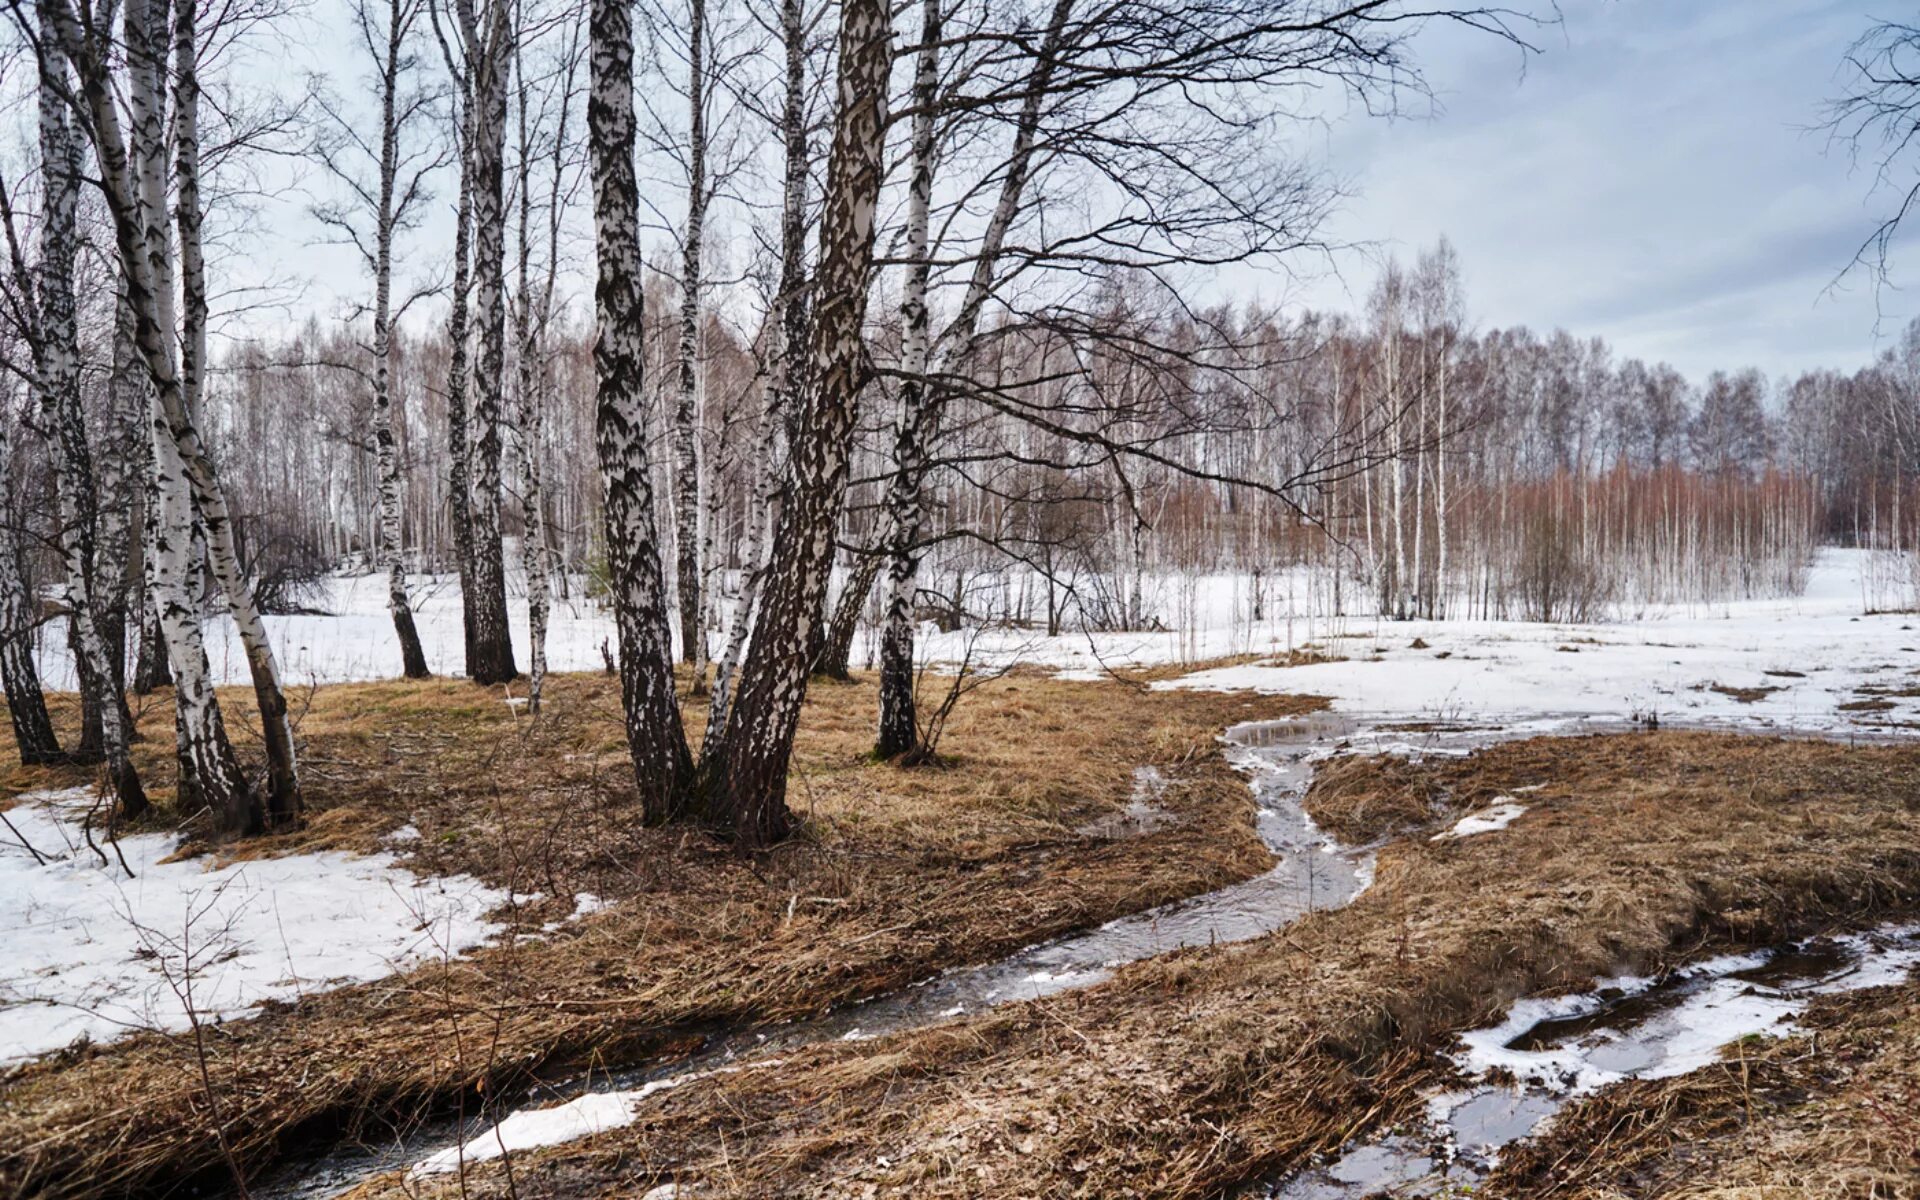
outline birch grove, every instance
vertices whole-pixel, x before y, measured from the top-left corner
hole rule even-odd
[[[562,619],[606,613],[641,819],[693,821],[748,848],[789,836],[788,763],[810,679],[876,676],[874,751],[899,770],[928,763],[927,632],[1001,626],[1045,637],[1178,627],[1204,576],[1229,576],[1248,623],[1293,610],[1402,619],[1599,619],[1653,605],[1792,592],[1820,538],[1851,539],[1885,556],[1890,604],[1920,590],[1919,334],[1862,371],[1773,382],[1734,363],[1694,381],[1571,332],[1472,326],[1471,264],[1444,242],[1381,268],[1357,314],[1271,308],[1220,289],[1239,269],[1286,269],[1323,251],[1334,192],[1301,135],[1303,97],[1324,90],[1381,110],[1425,98],[1411,37],[1436,22],[1523,45],[1529,25],[1511,12],[1297,0],[840,3],[539,6],[496,0],[355,0],[351,80],[327,80],[293,105],[320,240],[350,249],[354,287],[328,315],[223,337],[220,218],[233,192],[208,183],[230,148],[221,10],[190,0],[44,0],[15,30],[51,63],[33,97],[40,156],[55,166],[8,185],[10,350],[34,422],[8,430],[15,458],[44,431],[52,488],[0,545],[0,658],[23,755],[61,756],[33,654],[70,640],[88,716],[67,755],[107,760],[128,813],[139,809],[124,696],[172,684],[183,802],[235,833],[284,828],[301,814],[297,735],[274,642],[284,574],[320,596],[340,573],[375,577],[392,623],[382,670],[426,677],[439,603],[458,604],[463,654],[444,668],[541,718],[559,702],[547,676],[550,632]],[[256,781],[227,736],[205,624],[230,616],[254,690],[268,770]],[[118,294],[75,306],[76,271],[93,271]]]

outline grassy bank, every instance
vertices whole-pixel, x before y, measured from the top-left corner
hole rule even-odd
[[[416,827],[414,867],[427,873],[467,872],[537,901],[515,907],[516,934],[468,958],[309,998],[209,1030],[211,1096],[237,1159],[254,1171],[292,1147],[344,1136],[374,1136],[431,1108],[485,1108],[537,1075],[684,1052],[713,1032],[804,1015],[1260,871],[1269,860],[1251,829],[1249,792],[1220,756],[1216,735],[1227,724],[1314,708],[1310,700],[1196,694],[1143,696],[1134,686],[1013,676],[983,686],[952,717],[943,766],[907,771],[869,759],[875,697],[869,685],[815,687],[802,722],[790,800],[807,818],[805,836],[766,856],[742,857],[690,830],[642,828],[630,790],[614,680],[575,675],[549,680],[547,717],[529,721],[492,691],[449,681],[329,686],[295,698],[311,818],[302,832],[256,843],[199,847],[211,855],[268,854],[320,848],[371,849],[402,824]],[[0,1087],[0,1194],[72,1198],[162,1192],[224,1173],[214,1117],[189,1037],[148,1034],[60,1053],[13,1072]],[[1126,806],[1136,766],[1157,764],[1174,780],[1163,801],[1181,819],[1149,834],[1114,840],[1075,831]],[[143,706],[140,763],[163,804],[170,790],[170,709],[164,695]],[[0,765],[8,793],[84,780],[84,774]],[[586,892],[612,906],[556,931],[540,931]]]
[[[829,1045],[785,1055],[779,1066],[711,1077],[647,1099],[636,1123],[590,1140],[514,1157],[455,1177],[375,1181],[360,1196],[638,1196],[671,1181],[701,1196],[1203,1197],[1296,1165],[1357,1135],[1415,1114],[1426,1091],[1447,1082],[1442,1051],[1454,1032],[1491,1021],[1519,994],[1579,987],[1615,968],[1649,969],[1716,949],[1869,922],[1920,900],[1920,750],[1668,733],[1514,742],[1454,763],[1360,762],[1338,769],[1315,797],[1323,822],[1351,836],[1396,829],[1414,832],[1382,850],[1376,885],[1347,909],[1313,915],[1279,934],[1241,946],[1187,952],[1127,967],[1109,984],[873,1042]],[[1440,843],[1424,836],[1435,824],[1504,792],[1532,785],[1526,814],[1503,832]],[[1823,1151],[1842,1159],[1856,1152],[1836,1140]]]

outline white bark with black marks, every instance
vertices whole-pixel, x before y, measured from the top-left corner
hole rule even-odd
[[[92,691],[110,783],[124,816],[137,816],[149,806],[129,753],[131,731],[120,691],[119,677],[97,624],[92,577],[97,498],[80,395],[80,358],[73,278],[79,246],[77,222],[81,147],[68,115],[66,65],[55,52],[39,53],[39,137],[43,198],[36,280],[37,366],[35,388],[51,451],[59,520],[58,541],[76,650],[83,666],[82,685]],[[41,29],[51,25],[51,15],[42,9]]]
[[[809,161],[806,121],[806,80],[804,0],[782,0],[781,32],[785,57],[785,88],[781,124],[784,158],[781,231],[781,267],[770,324],[775,344],[754,440],[760,454],[755,477],[756,491],[740,553],[742,581],[735,597],[728,637],[716,675],[702,751],[703,757],[724,742],[738,669],[747,648],[764,580],[772,535],[778,525],[787,467],[789,402],[804,374],[803,361],[809,319],[805,246]]]
[[[702,520],[703,462],[700,452],[699,367],[703,241],[707,202],[706,58],[706,0],[688,0],[688,72],[687,214],[681,240],[681,285],[674,422],[676,580],[682,658],[694,667],[694,694],[704,692],[707,660],[704,597]]]
[[[892,50],[890,6],[882,0],[846,0],[841,9],[836,114],[821,221],[807,381],[796,399],[788,499],[781,510],[763,595],[723,745],[712,759],[706,801],[708,816],[744,846],[763,846],[785,838],[793,821],[784,799],[791,752],[824,609],[846,489],[858,400],[869,374],[863,335],[872,278],[876,215],[884,173],[883,159]]]
[[[516,678],[508,619],[501,524],[506,325],[504,152],[514,32],[508,0],[482,0],[483,10],[476,13],[473,0],[459,0],[455,5],[464,48],[469,88],[466,157],[472,208],[473,319],[479,345],[472,378],[470,506],[471,552],[468,674],[481,684],[503,684]]]
[[[183,586],[191,569],[191,547],[175,537],[164,541],[156,557],[168,565],[163,623],[167,627],[177,684],[189,695],[182,702],[182,726],[189,715],[201,719],[183,733],[185,784],[201,793],[223,823],[242,831],[298,819],[298,777],[289,722],[275,664],[250,584],[240,570],[226,498],[188,406],[174,351],[169,294],[173,282],[164,218],[135,182],[103,42],[85,32],[66,0],[42,0],[61,45],[79,77],[84,110],[127,282],[128,299],[136,320],[136,341],[154,386],[156,481],[174,522],[196,506],[204,521],[210,564],[246,648],[269,754],[269,787],[263,811],[233,762],[210,688],[178,677],[205,662],[198,617]],[[165,24],[142,0],[133,0],[126,8],[129,32],[143,43],[136,56],[151,78],[129,87],[129,111],[148,137],[156,133],[157,67],[164,62]],[[204,764],[216,768],[209,772],[193,770]],[[144,146],[142,160],[154,158]]]
[[[588,124],[596,241],[596,442],[602,477],[610,594],[619,636],[619,664],[627,738],[638,793],[648,822],[665,821],[680,812],[686,800],[692,767],[674,687],[666,591],[656,527],[644,380],[645,362],[638,187],[634,164],[635,133],[631,0],[591,0]]]

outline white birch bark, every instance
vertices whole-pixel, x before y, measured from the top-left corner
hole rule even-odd
[[[499,685],[517,677],[508,624],[501,524],[506,322],[504,157],[510,68],[514,37],[508,0],[484,0],[484,13],[475,13],[473,0],[458,0],[456,7],[465,46],[470,92],[467,127],[473,230],[473,319],[479,341],[472,381],[470,511],[472,550],[469,675],[478,683]]]
[[[676,541],[676,582],[681,631],[681,657],[694,667],[694,695],[705,691],[706,656],[701,498],[703,493],[702,460],[699,450],[699,343],[701,312],[703,239],[707,198],[706,139],[705,0],[689,0],[689,106],[687,214],[681,241],[681,285],[674,420],[674,502]]]
[[[284,821],[298,815],[298,789],[283,698],[279,698],[276,670],[248,581],[240,574],[225,497],[186,404],[172,339],[171,264],[163,207],[152,204],[152,164],[164,158],[152,152],[151,140],[163,136],[157,101],[166,45],[164,14],[142,0],[132,0],[125,8],[130,56],[129,111],[138,128],[144,181],[136,185],[101,37],[85,32],[66,0],[43,0],[43,11],[80,80],[80,93],[136,321],[136,340],[154,386],[155,477],[163,508],[162,531],[176,535],[189,525],[196,505],[205,522],[212,565],[247,648],[270,750],[271,789],[267,817]],[[216,702],[206,682],[198,612],[184,586],[192,568],[187,540],[171,535],[157,549],[155,578],[164,590],[162,616],[181,698],[179,710],[183,785],[208,803],[223,822],[240,829],[258,828],[260,811],[226,744]],[[199,669],[200,679],[181,678]]]
[[[400,156],[397,106],[408,16],[405,0],[389,0],[385,50],[378,64],[381,78],[380,168],[375,218],[375,301],[373,313],[374,401],[372,408],[372,432],[376,450],[377,494],[377,563],[387,576],[389,609],[401,651],[403,674],[408,678],[425,678],[430,675],[407,594],[402,515],[405,482],[395,440],[391,374],[392,345],[391,328],[393,245],[395,229],[395,193]]]
[[[79,654],[84,661],[83,684],[91,684],[110,784],[124,816],[139,816],[149,805],[129,754],[130,733],[117,673],[99,629],[93,593],[92,563],[96,497],[80,394],[80,363],[73,277],[78,249],[77,214],[81,149],[68,116],[66,69],[56,53],[40,54],[39,133],[43,196],[36,284],[38,360],[35,387],[52,454],[65,591]],[[50,24],[49,14],[41,13],[42,30]]]
[[[637,180],[634,166],[633,45],[630,0],[592,0],[590,12],[590,80],[588,120],[596,246],[596,444],[604,491],[604,515],[611,598],[619,636],[619,663],[627,739],[645,819],[654,823],[675,816],[685,803],[692,770],[671,670],[671,638],[655,517],[644,380],[645,352]]]
[[[782,839],[792,828],[785,793],[791,751],[827,593],[845,493],[859,393],[868,379],[863,334],[871,283],[877,207],[883,176],[888,80],[892,59],[890,6],[883,0],[845,0],[841,8],[836,116],[823,204],[807,382],[796,406],[789,497],[782,509],[762,601],[727,731],[708,783],[708,816],[744,846],[762,846]]]
[[[781,26],[785,57],[785,92],[782,116],[784,167],[781,231],[781,266],[774,311],[769,316],[774,341],[773,362],[754,441],[762,453],[756,477],[757,492],[741,549],[742,581],[735,598],[726,645],[716,675],[701,755],[724,743],[738,667],[746,650],[766,572],[766,555],[779,520],[787,462],[787,407],[802,376],[801,363],[808,321],[805,245],[809,155],[806,125],[804,0],[781,0]]]

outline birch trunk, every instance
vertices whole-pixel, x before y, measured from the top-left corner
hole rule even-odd
[[[469,346],[473,185],[469,158],[472,100],[465,80],[459,83],[461,114],[457,124],[459,170],[453,271],[448,324],[449,354],[447,393],[448,431],[448,489],[453,542],[462,601],[463,663],[466,674],[474,678],[476,665],[474,551],[468,422]]]
[[[762,448],[755,501],[741,552],[743,579],[731,617],[731,628],[716,677],[702,749],[703,757],[723,743],[738,667],[746,649],[765,576],[767,551],[780,514],[787,459],[788,403],[803,376],[802,358],[808,324],[805,239],[809,160],[806,125],[804,0],[782,0],[781,19],[786,70],[782,130],[785,160],[781,230],[781,269],[771,324],[776,343],[770,380],[765,390],[756,444]]]
[[[706,199],[705,59],[705,0],[689,0],[689,125],[687,215],[682,238],[681,291],[678,338],[677,387],[674,413],[676,576],[682,658],[694,667],[693,694],[705,692],[706,651],[701,546],[701,458],[699,452],[699,331],[701,313],[702,253]]]
[[[107,407],[105,451],[100,461],[99,480],[102,495],[94,568],[94,595],[97,620],[107,651],[116,695],[122,707],[130,742],[138,739],[125,703],[128,626],[140,613],[139,563],[135,540],[139,495],[145,480],[139,468],[146,456],[134,450],[145,430],[139,416],[144,398],[129,341],[122,338],[121,307],[116,294],[112,368],[107,381]]]
[[[114,392],[118,425],[124,428],[129,447],[128,469],[134,528],[128,540],[137,542],[137,560],[132,566],[134,596],[129,605],[129,615],[137,621],[135,662],[131,687],[136,694],[145,695],[172,683],[166,641],[162,632],[151,582],[151,565],[155,554],[159,503],[152,454],[150,389],[135,341],[135,319],[127,298],[125,274],[122,270],[117,291],[114,345]]]
[[[177,0],[174,28],[174,133],[176,200],[182,292],[181,356],[177,386],[171,399],[164,385],[156,388],[190,478],[206,541],[207,562],[234,622],[246,656],[260,718],[267,763],[267,824],[279,828],[299,820],[301,799],[293,731],[273,649],[251,584],[241,563],[225,495],[195,425],[204,388],[208,308],[201,225],[197,11],[200,0]]]
[[[627,739],[638,793],[648,822],[664,821],[682,810],[692,768],[677,701],[671,665],[671,638],[655,520],[644,383],[645,355],[637,180],[634,167],[633,35],[629,0],[592,0],[590,15],[590,82],[588,118],[596,244],[596,444],[604,490],[604,514],[611,597],[619,636],[619,662]]]
[[[129,61],[128,111],[135,126],[140,159],[131,162],[101,38],[87,35],[66,0],[42,0],[42,10],[79,77],[82,107],[96,151],[102,192],[107,200],[136,327],[136,342],[153,385],[154,482],[161,508],[152,573],[176,681],[176,727],[181,753],[181,796],[189,802],[205,802],[224,827],[251,829],[263,824],[260,804],[235,763],[208,677],[196,598],[190,595],[192,514],[196,504],[204,515],[222,584],[244,594],[244,604],[228,597],[237,622],[258,624],[247,583],[234,572],[232,534],[224,499],[187,410],[173,355],[172,267],[165,220],[163,165],[164,126],[159,100],[167,50],[165,9],[146,0],[132,0],[123,8]],[[283,706],[278,724],[263,710],[269,740],[285,730]]]
[[[934,168],[934,122],[938,97],[941,0],[922,0],[921,45],[917,53],[912,98],[909,199],[905,233],[906,274],[901,305],[900,414],[895,433],[895,470],[887,501],[891,519],[885,623],[881,648],[880,713],[875,755],[883,759],[910,755],[920,744],[914,697],[913,603],[922,511],[920,500],[937,410],[928,379],[929,335],[928,289],[931,270],[929,231]]]
[[[914,171],[908,234],[910,265],[902,311],[907,330],[903,338],[902,412],[895,439],[895,471],[887,495],[888,602],[882,644],[879,732],[875,751],[885,757],[908,752],[918,741],[913,693],[914,635],[911,604],[917,591],[918,547],[924,517],[923,493],[944,401],[935,378],[919,379],[930,367],[926,343],[927,217],[932,168],[932,111],[937,100],[938,5],[926,0],[922,23],[936,34],[924,37],[915,83]],[[969,353],[994,281],[997,263],[1020,209],[1032,170],[1039,123],[1075,0],[1056,0],[1027,84],[1001,188],[957,315],[941,336],[938,359],[930,366],[935,377]],[[911,327],[916,319],[921,327],[917,337]],[[927,120],[923,147],[921,120]],[[838,659],[845,674],[845,654]]]
[[[405,483],[395,441],[391,379],[391,296],[395,190],[399,166],[399,135],[396,107],[404,58],[405,21],[402,0],[389,0],[388,41],[381,61],[382,105],[380,176],[375,229],[375,303],[373,315],[374,389],[372,421],[376,453],[377,489],[378,563],[387,575],[389,608],[401,652],[403,675],[417,680],[430,675],[407,594],[401,511]]]
[[[43,205],[36,276],[39,354],[36,375],[39,408],[47,432],[58,501],[59,543],[79,673],[100,727],[100,748],[123,816],[139,816],[149,805],[129,754],[130,726],[114,667],[97,624],[92,575],[97,499],[80,395],[80,361],[73,278],[78,248],[77,216],[81,147],[69,119],[67,73],[56,54],[45,52],[40,56],[39,137],[43,184]],[[42,10],[41,29],[51,26],[51,15]]]
[[[891,7],[882,0],[845,0],[841,9],[836,117],[822,215],[808,384],[798,399],[789,496],[781,511],[767,581],[727,734],[709,781],[708,816],[748,848],[780,841],[792,827],[784,797],[792,746],[827,592],[847,480],[858,399],[867,377],[863,332],[871,280],[877,206],[882,180],[891,43]]]
[[[863,554],[850,571],[814,658],[812,671],[840,682],[849,681],[851,648],[858,626],[860,615],[887,559],[884,553]]]
[[[529,671],[528,712],[539,714],[546,669],[546,641],[550,607],[547,543],[541,495],[540,443],[543,397],[538,394],[544,374],[543,350],[535,328],[530,270],[531,200],[531,144],[526,111],[527,86],[523,75],[518,109],[519,145],[517,276],[518,295],[515,311],[517,426],[519,432],[523,526],[522,556],[529,602]],[[561,165],[556,159],[556,188]]]
[[[45,765],[65,761],[47,711],[34,653],[35,603],[20,568],[19,550],[12,521],[0,519],[0,684],[4,690],[21,763],[25,765]],[[0,421],[0,462],[11,462],[7,422]]]
[[[465,38],[472,91],[469,113],[469,148],[472,182],[474,318],[479,346],[473,382],[471,495],[472,585],[470,677],[479,684],[502,684],[516,678],[507,610],[501,525],[506,316],[504,285],[505,230],[504,157],[512,35],[507,0],[486,0],[484,30],[470,0],[461,0],[458,9]]]

